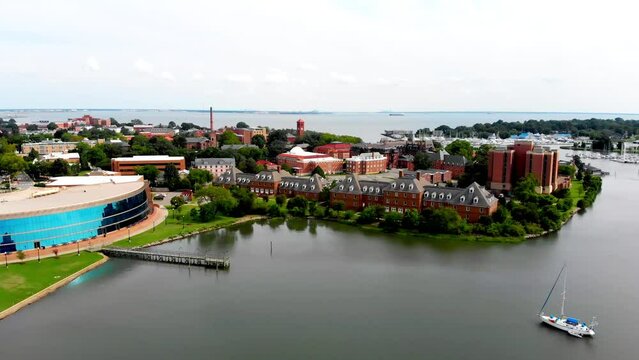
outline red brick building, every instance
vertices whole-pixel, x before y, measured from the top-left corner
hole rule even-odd
[[[311,173],[318,166],[320,166],[326,174],[334,174],[342,171],[343,165],[343,161],[329,156],[325,154],[319,153],[307,152],[296,146],[292,148],[289,152],[280,154],[276,157],[278,165],[288,165],[293,169],[296,175],[306,175]]]
[[[332,206],[337,202],[341,202],[345,204],[345,209],[359,211],[362,209],[362,191],[357,176],[353,174],[345,176],[347,177],[340,181],[330,192],[330,202]]]
[[[215,140],[211,140],[207,138],[203,137],[187,137],[186,140],[186,147],[187,149],[196,150],[202,150],[206,149],[210,147],[215,147],[216,143]]]
[[[490,216],[498,209],[498,199],[492,194],[476,183],[475,182],[464,189],[445,187],[427,187],[423,193],[423,208],[439,208],[446,207],[454,209],[462,218],[472,223],[478,221],[481,216]]]
[[[300,177],[288,176],[282,177],[279,189],[279,194],[283,194],[289,197],[302,196],[309,200],[318,201],[322,190],[327,184],[327,180],[316,174],[310,177]]]
[[[409,170],[409,171],[413,171],[414,169],[414,156],[412,155],[401,155],[397,160],[397,168]]]
[[[256,174],[244,173],[234,168],[219,176],[215,183],[226,188],[228,188],[234,185],[244,188],[259,196],[266,196],[278,194],[279,187],[283,176],[291,176],[291,174],[283,170],[268,170],[262,171]]]
[[[521,178],[531,174],[536,178],[539,184],[537,191],[541,193],[550,193],[558,188],[558,178],[559,156],[557,150],[552,150],[546,147],[534,146],[533,141],[518,141],[506,148],[497,148],[489,152],[488,167],[487,184],[490,189],[501,192],[507,192],[511,191],[514,183]]]
[[[388,158],[374,151],[373,153],[363,153],[359,155],[348,158],[345,160],[346,166],[345,171],[349,173],[360,174],[374,174],[384,172],[387,170],[388,162]]]
[[[328,155],[335,158],[340,159],[345,159],[350,158],[351,154],[351,149],[352,145],[351,144],[336,142],[334,142],[329,144],[318,146],[313,149],[314,152]]]
[[[424,189],[424,187],[429,183],[423,179],[420,172],[416,172],[413,174],[404,174],[400,170],[400,177],[392,182],[385,188],[383,190],[384,205],[387,211],[395,211],[400,213],[404,213],[408,210],[415,210],[421,213],[422,205],[422,196]]]
[[[136,175],[136,168],[147,165],[155,166],[159,170],[163,172],[167,165],[172,164],[179,170],[185,170],[186,166],[185,158],[182,156],[175,156],[175,157],[163,155],[146,155],[142,156],[111,158],[111,170],[122,174],[123,175]]]

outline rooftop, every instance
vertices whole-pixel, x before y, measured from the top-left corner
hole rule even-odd
[[[47,187],[68,186],[82,186],[103,184],[116,183],[116,184],[134,182],[143,180],[142,175],[133,175],[129,176],[70,176],[54,177],[52,182],[46,184]]]
[[[166,155],[140,155],[142,156],[124,157],[120,157],[111,159],[113,160],[123,162],[129,162],[150,161],[177,161],[184,160],[184,156],[174,156],[174,157]]]
[[[67,187],[45,188],[38,188],[34,187],[24,190],[0,195],[0,219],[42,215],[49,213],[56,213],[93,205],[103,204],[119,200],[125,198],[130,194],[144,188],[145,182],[139,181],[133,182],[114,184],[107,184]]]

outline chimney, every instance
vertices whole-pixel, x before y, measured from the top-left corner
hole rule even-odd
[[[280,173],[281,173],[281,169],[282,169],[281,165],[278,165],[277,168],[277,172]]]
[[[419,181],[421,177],[421,174],[418,170],[416,173],[416,179]]]
[[[401,168],[399,171],[399,178],[402,178],[404,176],[404,172]]]
[[[214,130],[213,125],[213,111],[211,106],[210,109],[210,128],[212,132]]]

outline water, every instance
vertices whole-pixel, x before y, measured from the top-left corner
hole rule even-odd
[[[451,242],[422,243],[362,232],[357,228],[338,224],[300,220],[241,225],[161,246],[165,249],[229,254],[232,266],[228,272],[119,259],[114,259],[39,302],[0,322],[1,359],[135,358],[182,359],[298,359],[315,358],[424,359],[537,359],[542,358],[635,359],[639,353],[636,334],[639,311],[638,254],[636,205],[639,201],[639,166],[600,161],[591,162],[611,172],[594,207],[574,217],[559,233],[516,245]],[[579,339],[539,324],[535,315],[564,261],[569,265],[567,312],[589,322],[590,315],[598,315],[600,323],[595,339]],[[559,313],[560,297],[556,291],[546,311]]]
[[[289,114],[245,113],[215,113],[215,127],[233,126],[241,120],[252,126],[267,126],[271,128],[296,128],[296,122],[301,116],[305,121],[306,129],[310,130],[358,136],[367,141],[378,141],[382,132],[387,129],[400,129],[415,130],[427,127],[433,129],[443,124],[453,127],[464,125],[468,126],[478,123],[493,122],[498,120],[511,121],[523,121],[531,119],[560,120],[600,118],[609,119],[620,117],[627,119],[639,119],[639,114],[601,113],[554,113],[532,112],[420,112],[391,117],[382,113],[351,113],[305,114],[301,115]],[[171,120],[177,123],[188,122],[203,126],[209,127],[209,112],[157,110],[79,110],[72,111],[36,110],[0,110],[0,118],[6,119],[13,117],[19,122],[51,121],[58,122],[71,118],[77,118],[87,114],[100,118],[108,118],[112,117],[121,122],[128,122],[133,119],[139,119],[146,123],[161,124],[167,125]]]

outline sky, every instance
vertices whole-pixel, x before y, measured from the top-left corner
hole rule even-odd
[[[636,25],[639,3],[631,1],[547,0],[523,1],[428,1],[276,1],[157,1],[68,1],[0,0],[0,108],[100,108],[215,109],[358,111],[462,111],[639,112],[639,50]]]

